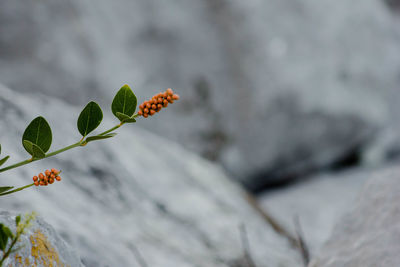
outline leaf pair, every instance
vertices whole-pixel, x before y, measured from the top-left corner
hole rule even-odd
[[[22,142],[23,146],[28,153],[32,155],[32,157],[40,159],[45,157],[45,153],[49,150],[52,142],[52,132],[50,127],[46,120],[43,117],[39,116],[32,121],[25,130],[22,138]]]
[[[137,98],[128,85],[125,85],[121,87],[121,88],[117,93],[113,100],[111,108],[112,109],[112,113],[123,123],[131,123],[136,122],[134,115],[136,109],[137,103]]]

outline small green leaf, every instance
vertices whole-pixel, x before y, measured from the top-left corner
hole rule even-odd
[[[91,102],[87,104],[85,108],[81,112],[77,122],[78,129],[82,136],[86,136],[95,129],[99,126],[103,118],[103,114],[101,109],[99,105],[92,101]]]
[[[93,136],[86,138],[86,142],[88,143],[93,141],[107,139],[115,136],[117,134],[115,133],[109,133],[111,134],[101,135]]]
[[[9,236],[8,235],[4,229],[6,227],[2,224],[0,224],[0,250],[4,251],[6,248],[8,241]]]
[[[21,220],[21,215],[17,215],[19,216],[16,216],[15,220],[16,224],[16,226],[18,226]]]
[[[45,154],[41,148],[35,144],[27,140],[24,140],[23,143],[24,147],[28,153],[32,155],[34,157],[32,158],[36,158],[40,159],[45,157]]]
[[[29,124],[24,133],[22,138],[22,142],[25,150],[33,156],[34,151],[32,147],[25,147],[30,144],[24,141],[28,141],[33,144],[40,148],[41,153],[46,153],[49,149],[51,145],[52,141],[52,134],[51,129],[49,125],[46,120],[42,117],[37,117]]]
[[[6,235],[10,238],[12,239],[14,236],[12,232],[8,227],[4,226],[3,225],[3,230]]]
[[[127,123],[131,123],[136,122],[135,118],[129,116],[121,113],[119,112],[117,112],[116,115],[120,120],[122,122]]]
[[[10,157],[11,156],[7,156],[2,159],[0,159],[0,166],[4,164]]]
[[[131,117],[134,113],[136,109],[137,103],[137,98],[128,85],[124,85],[117,93],[113,100],[111,108],[113,113],[121,122],[124,118],[120,116],[122,115],[117,115],[117,112],[118,113]]]
[[[7,187],[0,187],[0,194],[4,192],[8,191],[14,188],[15,187],[9,186],[5,186]]]

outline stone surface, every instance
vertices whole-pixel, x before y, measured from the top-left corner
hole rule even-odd
[[[3,266],[22,267],[38,266],[39,267],[49,267],[53,266],[58,267],[79,267],[83,266],[77,253],[67,245],[51,226],[40,217],[36,217],[31,223],[30,227],[26,228],[26,232],[20,237],[19,241],[14,248],[20,248],[11,254],[5,261]],[[2,211],[0,214],[0,222],[7,226],[15,233],[15,218],[17,214],[10,214],[12,213]],[[22,215],[22,221],[25,219]]]
[[[350,208],[367,179],[371,177],[371,170],[359,168],[338,173],[324,174],[316,175],[305,180],[290,187],[269,191],[259,196],[259,200],[262,206],[269,214],[275,218],[295,235],[295,225],[294,220],[296,216],[299,218],[305,241],[312,255],[316,253],[328,239],[331,235],[334,227],[341,217],[348,213]]]
[[[141,129],[135,125],[125,125],[115,138],[91,143],[86,148],[80,148],[1,174],[0,186],[10,185],[21,186],[31,182],[33,175],[53,167],[62,170],[62,181],[47,187],[31,188],[21,192],[1,198],[1,209],[19,212],[36,211],[45,218],[68,243],[77,250],[86,266],[140,266],[138,262],[143,258],[148,266],[173,267],[200,266],[231,267],[243,259],[243,249],[238,226],[245,224],[252,256],[257,266],[273,266],[286,267],[297,266],[301,260],[296,252],[285,239],[274,232],[246,201],[241,189],[229,179],[221,168],[183,149],[179,145]],[[22,95],[0,86],[0,138],[2,146],[2,155],[10,154],[9,164],[28,158],[28,154],[22,149],[21,138],[24,129],[35,116],[42,115],[48,120],[53,130],[53,148],[57,149],[76,142],[81,138],[75,124],[80,110],[55,99],[40,94]],[[105,121],[98,132],[116,124],[117,120],[104,108]],[[143,123],[141,118],[137,124]]]
[[[142,0],[138,1],[118,0],[112,2],[105,0],[38,1],[4,0],[0,2],[0,80],[17,90],[44,93],[59,96],[72,102],[81,104],[95,93],[110,98],[117,87],[128,81],[143,98],[167,87],[173,87],[182,95],[182,101],[166,114],[144,123],[145,127],[164,133],[166,137],[182,143],[185,147],[222,163],[232,174],[255,190],[269,184],[291,179],[327,167],[360,150],[392,114],[393,101],[398,95],[398,74],[400,70],[399,29],[398,21],[382,1],[373,0],[297,1],[288,0],[248,1],[233,0],[179,1]]]
[[[337,224],[329,240],[326,244],[310,264],[310,267],[370,267],[374,266],[385,267],[400,266],[399,242],[400,230],[399,224],[400,216],[400,210],[399,206],[400,198],[400,168],[396,166],[374,173],[358,197],[356,205],[352,207],[351,211]]]

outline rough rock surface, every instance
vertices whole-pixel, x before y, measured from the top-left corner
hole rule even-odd
[[[392,167],[382,171],[374,173],[359,196],[355,206],[336,226],[328,242],[322,249],[310,264],[310,267],[386,267],[400,266],[399,242],[400,232],[400,227],[399,223],[400,219],[400,167]]]
[[[63,180],[48,187],[31,188],[13,195],[1,198],[1,208],[18,212],[35,210],[48,221],[67,242],[79,252],[85,266],[139,266],[138,261],[144,259],[149,266],[172,267],[201,266],[230,267],[243,259],[243,249],[238,227],[244,223],[247,230],[251,252],[257,266],[280,266],[285,267],[298,266],[299,256],[290,246],[287,241],[272,230],[246,201],[240,188],[231,181],[219,167],[188,152],[175,143],[156,136],[133,125],[125,125],[115,138],[90,144],[86,147],[69,151],[56,157],[37,162],[1,175],[1,186],[8,185],[20,186],[30,183],[33,175],[53,167],[61,169]],[[58,148],[74,143],[81,138],[75,124],[80,110],[43,95],[22,95],[0,86],[0,141],[2,145],[2,155],[11,154],[10,163],[26,159],[28,155],[22,148],[21,137],[24,129],[35,116],[42,115],[47,118],[53,130],[53,147]],[[117,123],[117,119],[112,119],[107,106],[104,110],[105,120],[101,128],[105,129]]]
[[[31,222],[31,227],[27,228],[25,233],[21,237],[15,248],[19,248],[17,251],[12,253],[5,261],[3,266],[22,267],[31,267],[29,266],[46,267],[52,266],[61,267],[78,267],[83,266],[75,251],[68,246],[56,232],[53,228],[40,217],[36,217],[34,221]],[[8,212],[0,212],[0,222],[6,225],[15,233],[15,220],[16,214],[12,214]]]
[[[330,237],[335,226],[342,217],[349,212],[359,193],[368,179],[380,170],[371,170],[363,168],[356,168],[338,173],[330,173],[316,175],[306,180],[287,188],[283,188],[267,192],[259,196],[259,200],[262,206],[266,211],[294,234],[295,234],[295,227],[294,218],[298,216],[304,237],[312,255],[314,255]]]
[[[379,126],[387,120],[393,95],[398,95],[397,86],[400,67],[399,25],[382,1],[372,0],[299,1],[285,0],[220,0],[167,2],[159,0],[102,0],[40,1],[2,0],[0,4],[0,80],[15,89],[26,91],[38,91],[59,96],[79,104],[95,92],[111,97],[117,86],[129,81],[143,95],[150,95],[166,87],[174,87],[183,97],[181,104],[168,114],[143,124],[148,128],[163,131],[166,136],[207,157],[220,161],[234,174],[254,189],[269,183],[279,182],[323,168],[359,150]]]

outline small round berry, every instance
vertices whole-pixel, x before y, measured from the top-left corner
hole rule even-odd
[[[146,113],[142,115],[144,116],[142,117],[147,118],[148,117],[148,113]]]
[[[143,111],[141,110],[139,110],[138,113],[139,116],[142,116],[143,115]]]
[[[145,114],[148,114],[149,113],[149,109],[147,108],[145,108],[144,111]]]
[[[50,177],[51,178],[53,179],[57,176],[55,174],[51,174]]]
[[[40,181],[39,185],[40,183],[40,186],[44,186],[45,185],[44,181]]]
[[[55,180],[56,179],[50,178],[49,180],[49,184],[53,184]]]
[[[154,111],[157,107],[154,103],[151,108],[152,108]],[[151,114],[151,111],[150,112]]]
[[[60,172],[56,169],[54,168],[53,168],[52,167],[51,172],[56,175]]]
[[[143,102],[139,107],[140,109],[144,109],[145,106]]]
[[[43,173],[41,173],[40,172],[39,177],[42,181],[44,178],[44,177]]]
[[[158,110],[162,109],[163,106],[160,104],[158,104],[157,107],[157,109],[160,109]]]
[[[151,104],[148,102],[147,101],[146,106],[149,110],[151,108]]]
[[[150,116],[152,116],[157,112],[153,109],[151,110],[150,111]]]
[[[165,92],[163,94],[163,98],[167,98],[168,94],[169,93]]]
[[[179,100],[179,98],[180,98],[178,94],[174,94],[172,97],[173,100]]]
[[[46,170],[45,173],[46,176],[50,176],[51,173],[50,170]]]
[[[158,98],[158,104],[162,103],[163,102],[163,98]]]
[[[39,181],[35,181],[34,184],[35,186],[39,186]]]
[[[33,180],[34,182],[38,181],[38,177],[37,176],[33,176]]]
[[[173,90],[170,88],[169,87],[166,91],[169,96],[172,96],[173,94]]]
[[[61,181],[61,177],[59,176],[58,175],[55,179],[58,181]]]
[[[168,96],[167,99],[168,102],[171,102],[172,99],[171,96]]]
[[[168,101],[166,100],[163,101],[163,106],[166,107],[168,106]]]

